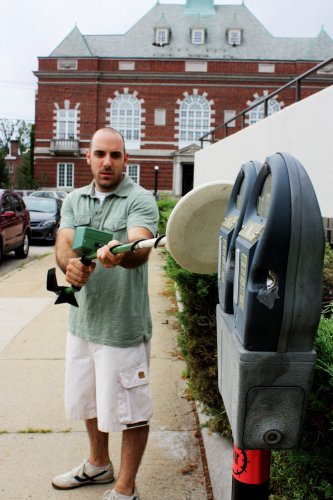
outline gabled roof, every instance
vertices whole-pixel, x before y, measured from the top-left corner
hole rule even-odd
[[[78,27],[76,25],[72,30],[67,36],[56,48],[53,52],[62,54],[62,58],[67,56],[72,57],[74,53],[76,57],[88,57],[93,55],[87,43],[85,37],[81,33]],[[53,54],[51,52],[51,57]]]
[[[173,156],[185,156],[183,155],[193,156],[197,151],[201,149],[197,144],[193,143],[192,143],[178,150],[173,153]]]
[[[333,41],[322,28],[316,38],[289,38],[273,37],[265,27],[260,23],[244,4],[238,5],[214,5],[214,14],[202,15],[203,9],[212,0],[200,0],[196,3],[188,1],[186,5],[174,4],[157,4],[140,19],[127,33],[120,35],[82,35],[76,26],[49,56],[52,57],[110,57],[114,58],[203,59],[280,60],[310,60],[319,61],[329,58],[333,52]],[[154,46],[154,31],[161,21],[163,18],[170,29],[171,35],[168,46]],[[191,28],[197,27],[199,13],[200,23],[207,33],[206,42],[202,45],[193,45],[191,39]],[[239,28],[242,32],[242,44],[235,46],[229,45],[227,41],[227,31],[231,28]],[[196,4],[192,15],[189,8]]]

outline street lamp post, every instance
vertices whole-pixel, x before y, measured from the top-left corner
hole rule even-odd
[[[154,170],[154,195],[156,200],[158,200],[158,182],[159,166],[157,165],[155,165]]]

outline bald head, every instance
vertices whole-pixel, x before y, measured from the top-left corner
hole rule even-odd
[[[123,135],[117,130],[115,128],[109,127],[103,127],[94,132],[95,133],[91,136],[90,143],[90,149],[94,148],[93,147],[93,142],[95,138],[99,138],[102,134],[108,134],[115,135],[120,137],[123,144],[123,149],[125,154],[125,143]]]
[[[117,130],[110,127],[105,127],[96,131],[91,138],[90,148],[86,152],[86,156],[87,162],[91,167],[95,182],[96,190],[104,192],[109,192],[115,190],[122,180],[128,157],[128,155],[125,151],[124,138]]]

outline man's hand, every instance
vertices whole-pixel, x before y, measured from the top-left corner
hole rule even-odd
[[[102,247],[97,250],[97,258],[104,268],[111,268],[120,265],[123,260],[125,254],[123,253],[122,253],[115,255],[110,251],[111,248],[121,244],[120,242],[116,240],[112,240],[106,245]]]
[[[66,270],[66,279],[70,284],[75,286],[80,287],[84,286],[87,282],[90,276],[95,269],[96,263],[92,262],[87,266],[83,264],[79,258],[70,258],[67,265]]]

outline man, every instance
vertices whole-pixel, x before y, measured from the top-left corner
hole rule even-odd
[[[112,254],[109,249],[117,243],[155,237],[157,228],[158,212],[154,196],[133,182],[124,172],[128,157],[121,134],[112,128],[101,128],[93,135],[86,159],[91,168],[94,180],[90,185],[73,191],[63,203],[61,223],[56,244],[56,260],[70,284],[82,288],[76,297],[80,308],[71,306],[70,311],[66,358],[66,378],[65,389],[66,411],[69,418],[85,420],[90,446],[89,458],[80,466],[53,479],[52,485],[58,489],[68,489],[90,484],[108,483],[114,481],[113,468],[109,455],[108,432],[122,430],[122,447],[120,471],[113,490],[107,491],[103,499],[139,499],[135,479],[148,437],[150,419],[152,415],[152,404],[148,379],[150,351],[151,324],[147,286],[147,262],[150,249],[141,249],[132,253]],[[85,266],[71,248],[76,226],[88,226],[112,233],[109,244],[97,251],[97,263]]]

